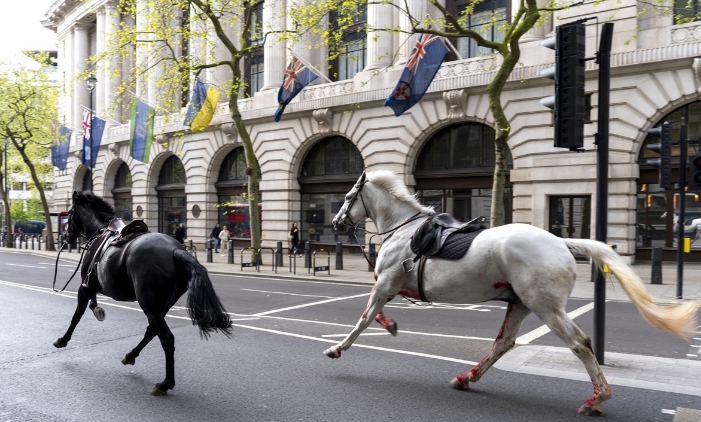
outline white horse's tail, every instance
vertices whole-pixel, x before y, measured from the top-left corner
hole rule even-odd
[[[618,280],[627,295],[637,308],[644,319],[651,325],[659,329],[676,335],[687,341],[696,333],[698,325],[696,318],[699,305],[698,301],[692,301],[678,305],[662,306],[656,305],[637,273],[628,265],[608,245],[594,240],[584,239],[571,239],[567,238],[563,240],[570,249],[573,255],[581,255],[591,258],[596,266],[602,268],[604,264],[609,268],[611,272]]]

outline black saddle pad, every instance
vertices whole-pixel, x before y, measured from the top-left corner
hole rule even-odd
[[[446,240],[441,249],[431,257],[452,260],[456,260],[464,257],[475,238],[486,229],[478,229],[478,230],[467,233],[456,232],[449,235]]]

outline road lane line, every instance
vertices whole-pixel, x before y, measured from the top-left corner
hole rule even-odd
[[[542,325],[542,326],[532,331],[521,336],[516,339],[516,344],[521,345],[529,344],[532,341],[552,331],[546,325]],[[571,320],[593,309],[595,304],[592,302],[567,314]]]
[[[353,344],[353,348],[363,348],[394,353],[403,354],[440,360],[464,364],[473,366],[477,364],[476,362],[453,358],[442,356],[402,350],[367,345],[359,344]],[[240,328],[244,328],[282,335],[315,341],[336,344],[338,341],[327,339],[303,335],[281,331],[257,327],[249,326],[241,324],[232,324],[232,325]]]
[[[269,291],[262,290],[248,289],[243,288],[239,290],[246,291],[255,292],[266,293],[275,294],[286,295],[304,297],[310,297],[323,298],[328,299],[333,298],[332,296],[310,295],[301,294],[289,293],[285,292]]]
[[[376,332],[370,333],[364,332],[359,335],[360,336],[381,336],[390,335],[390,333],[388,332]],[[326,338],[339,337],[343,338],[347,336],[349,334],[326,334],[321,336],[322,337]]]
[[[372,293],[363,293],[363,294],[351,296],[342,297],[338,297],[326,300],[309,303],[290,307],[253,314],[253,316],[263,316],[271,314],[276,313],[308,307],[344,300],[362,297],[370,295]]]
[[[41,269],[46,269],[47,267],[40,266],[34,265],[27,265],[19,264],[5,263],[5,265],[20,267],[34,268]]]

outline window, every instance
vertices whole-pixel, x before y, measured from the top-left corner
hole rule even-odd
[[[132,188],[132,181],[131,174],[128,167],[126,163],[122,163],[119,168],[116,175],[115,179],[115,183],[114,188]]]
[[[439,188],[435,189],[421,189],[417,191],[419,201],[426,206],[433,207],[437,213],[445,212],[450,214],[460,221],[465,222],[477,217],[482,216],[489,218],[491,211],[491,204],[492,190],[489,188],[474,188],[442,189]],[[513,197],[511,187],[506,187],[504,193],[504,207],[505,223],[511,223],[512,205]]]
[[[263,23],[263,1],[251,9],[247,9],[247,14],[250,14],[251,24],[248,36],[249,43],[254,48],[244,61],[244,75],[246,86],[245,92],[247,96],[252,96],[262,88],[264,84],[264,53],[263,44],[265,37]]]
[[[366,41],[367,5],[359,5],[352,13],[353,19],[352,24],[345,30],[338,48],[338,56],[331,60],[331,79],[337,81],[351,79],[365,68],[366,64],[366,54],[367,50]],[[336,13],[332,13],[330,17],[332,24],[337,29],[340,25],[337,20],[343,18],[343,14]]]
[[[171,156],[165,162],[160,172],[158,185],[185,184],[186,182],[186,177],[184,168],[182,162],[175,156]]]
[[[548,230],[553,234],[559,237],[566,238],[580,238],[589,239],[591,235],[591,197],[587,195],[585,196],[551,196],[549,203],[549,221]]]
[[[699,0],[674,0],[674,9],[673,11],[675,20],[675,24],[682,24],[696,21],[701,20],[701,14],[700,16],[701,9],[699,6]]]
[[[335,136],[320,141],[308,154],[304,161],[301,177],[328,176],[346,176],[359,177],[362,172],[364,167],[362,157],[356,146],[350,141],[343,137]]]
[[[478,33],[485,39],[498,42],[503,40],[505,32],[501,26],[508,22],[508,18],[509,6],[507,0],[486,0],[475,5],[473,10],[466,16],[462,15],[470,6],[470,2],[466,0],[454,0],[448,2],[447,7],[450,12],[457,16],[460,16],[460,23],[463,28],[472,30]],[[492,54],[493,50],[483,47],[479,47],[474,39],[464,37],[454,38],[450,40],[456,47],[463,58],[472,58]],[[454,57],[452,52],[449,54]]]
[[[132,212],[133,202],[131,194],[132,180],[130,170],[126,163],[122,163],[118,169],[115,178],[114,187],[112,190],[115,212],[115,216],[123,219],[130,222],[133,218]]]
[[[240,180],[247,180],[245,153],[243,148],[237,148],[227,155],[220,169],[218,180],[218,182],[222,182]]]
[[[466,123],[445,128],[432,137],[424,146],[419,156],[416,167],[417,173],[439,170],[456,170],[494,167],[495,161],[494,141],[495,133],[491,127],[477,123]]]

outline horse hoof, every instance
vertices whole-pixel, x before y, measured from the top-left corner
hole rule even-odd
[[[464,383],[456,377],[450,381],[451,387],[452,387],[459,390],[468,390],[469,388],[469,383],[467,382]]]
[[[163,390],[159,388],[157,384],[155,384],[150,393],[153,396],[166,396],[167,394],[167,390]]]
[[[98,306],[93,309],[93,311],[94,315],[98,321],[104,321],[105,317],[105,313],[104,309]]]
[[[337,351],[333,348],[329,348],[324,351],[324,354],[329,357],[333,359],[337,359],[340,358],[341,354],[341,351],[339,350]]]
[[[387,325],[387,330],[392,336],[396,336],[398,331],[398,327],[396,322],[394,320],[390,320],[388,324]]]
[[[54,347],[58,348],[62,348],[67,346],[67,342],[62,339],[64,338],[57,338],[53,343]]]
[[[134,365],[135,363],[135,358],[128,358],[128,356],[126,355],[122,358],[121,363],[124,365]]]
[[[585,404],[578,409],[578,413],[587,416],[601,416],[602,414],[602,409],[598,406],[589,406]]]

